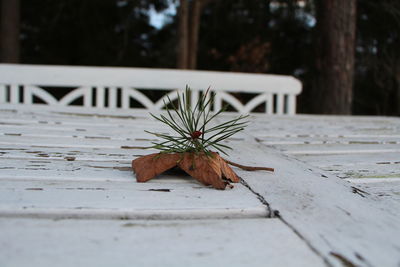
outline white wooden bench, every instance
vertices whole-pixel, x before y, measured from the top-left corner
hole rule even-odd
[[[145,108],[149,110],[158,110],[163,108],[167,95],[173,100],[177,97],[176,90],[183,90],[187,84],[193,89],[192,101],[196,101],[200,93],[209,87],[216,93],[213,109],[218,111],[224,103],[228,104],[235,110],[241,113],[248,113],[265,103],[264,111],[268,114],[286,114],[291,115],[296,113],[296,97],[301,91],[301,83],[296,79],[290,76],[259,74],[233,73],[208,71],[198,71],[163,69],[99,67],[32,65],[0,64],[0,103],[25,104],[42,103],[52,105],[65,106],[78,103],[86,107],[111,108],[120,108],[125,109],[133,107],[131,99],[136,101]],[[43,88],[52,87],[51,89],[62,87],[73,88],[70,92],[59,99]],[[154,89],[166,91],[165,95],[154,102],[144,92]],[[250,94],[251,100],[244,104],[231,93],[241,93]]]

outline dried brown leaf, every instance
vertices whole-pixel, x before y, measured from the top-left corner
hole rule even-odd
[[[186,153],[178,154],[180,153],[163,154],[157,153],[141,157],[132,161],[132,167],[135,173],[138,182],[145,182],[166,171],[177,166],[183,170],[188,174],[202,183],[206,185],[211,185],[217,189],[225,189],[229,182],[230,181],[235,183],[239,182],[239,178],[235,173],[218,153],[212,152],[211,157],[204,154]]]
[[[220,164],[221,170],[224,177],[235,183],[237,183],[239,182],[239,178],[236,174],[227,163],[223,158],[218,155],[218,157]]]
[[[224,189],[228,183],[222,179],[222,174],[218,159],[212,157],[208,157],[204,154],[184,153],[183,159],[178,163],[178,166],[190,175],[199,181],[206,185],[211,185],[217,189]]]
[[[135,173],[136,173],[136,177],[138,182],[145,182],[162,173],[176,166],[180,158],[180,154],[167,154],[156,153],[140,157],[132,161],[132,167]]]

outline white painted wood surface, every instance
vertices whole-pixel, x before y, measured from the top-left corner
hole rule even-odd
[[[342,266],[349,262],[355,266],[397,266],[400,262],[399,244],[400,240],[400,207],[397,202],[386,200],[374,191],[359,184],[353,184],[332,175],[322,170],[267,149],[254,146],[247,145],[237,147],[243,154],[235,156],[234,160],[256,165],[267,164],[274,166],[279,179],[269,179],[259,173],[255,173],[245,179],[252,189],[266,199],[272,209],[279,211],[280,216],[285,223],[297,231],[312,248],[319,252],[326,261],[335,266]],[[245,154],[253,153],[256,157],[247,160]],[[238,170],[239,175],[244,176],[245,172]],[[373,188],[373,184],[367,184]],[[385,197],[391,199],[391,195]]]
[[[2,178],[0,193],[1,197],[0,212],[1,216],[47,218],[55,219],[78,218],[122,219],[199,219],[222,218],[264,218],[268,216],[268,210],[248,189],[240,184],[233,189],[221,192],[205,187],[191,179],[187,183],[168,181],[168,177],[160,178],[166,181],[160,183],[155,180],[149,183],[136,183],[129,172],[130,179],[123,182],[114,181],[112,175],[105,181],[83,181],[90,178],[90,174],[85,174],[83,169],[78,176],[67,179],[49,179],[44,176],[40,179],[18,180],[11,176],[7,179]],[[37,167],[32,167],[32,172]],[[182,179],[189,179],[183,176]]]
[[[250,126],[250,132],[258,142],[266,146],[262,150],[265,154],[249,162],[260,165],[263,161],[275,162],[276,174],[283,179],[273,181],[250,176],[246,180],[253,189],[265,197],[273,209],[278,209],[284,221],[299,232],[330,263],[334,257],[345,265],[350,263],[357,266],[400,266],[400,211],[399,198],[400,156],[399,144],[400,132],[400,119],[385,117],[327,116],[298,116],[294,119],[282,117],[266,120],[262,119],[256,120]],[[261,147],[240,147],[250,153],[260,154],[253,151]],[[265,153],[268,148],[276,150]],[[245,160],[242,156],[237,161]]]
[[[62,220],[0,219],[0,265],[5,266],[75,266],[79,267],[96,266],[225,266],[324,266],[319,257],[310,253],[308,248],[300,238],[294,237],[292,231],[284,225],[277,219],[269,219],[267,225],[264,219],[199,220],[145,221],[140,220],[130,221],[115,221]],[[285,256],[290,252],[290,256]]]
[[[0,64],[0,103],[20,103],[20,92],[23,92],[22,103],[27,104],[35,103],[34,98],[38,98],[47,105],[54,105],[63,106],[70,105],[79,99],[83,99],[83,106],[88,107],[109,108],[113,109],[118,107],[118,99],[121,103],[120,108],[126,109],[131,107],[130,101],[135,100],[148,110],[158,110],[164,108],[164,99],[167,103],[167,94],[173,101],[177,96],[176,92],[181,91],[188,85],[193,89],[191,97],[192,102],[196,103],[200,93],[210,88],[217,96],[214,102],[214,109],[217,110],[227,103],[237,111],[241,113],[247,113],[252,111],[258,106],[264,103],[267,107],[265,113],[272,114],[275,106],[276,114],[286,114],[293,115],[296,111],[296,97],[301,91],[301,82],[292,76],[204,71],[161,69],[98,67],[84,67],[8,64]],[[41,87],[77,87],[58,101],[50,92]],[[164,91],[166,95],[153,102],[143,91],[156,89]],[[252,94],[253,98],[245,104],[241,103],[233,94],[240,93]],[[273,101],[275,95],[277,100]]]
[[[219,191],[201,185],[194,180],[174,175],[164,175],[145,184],[137,184],[130,169],[130,162],[133,158],[151,152],[139,148],[147,145],[153,137],[145,134],[142,129],[161,131],[168,130],[139,110],[123,110],[115,111],[69,107],[14,105],[0,106],[0,266],[25,266],[28,261],[34,266],[43,266],[61,262],[66,266],[106,265],[113,259],[111,255],[130,255],[117,257],[119,265],[128,266],[133,262],[146,266],[157,266],[160,262],[171,265],[199,266],[205,263],[212,266],[277,266],[374,266],[400,266],[400,254],[399,154],[400,122],[397,118],[323,116],[270,116],[252,115],[250,124],[246,132],[228,140],[235,150],[229,159],[243,164],[271,166],[277,170],[274,174],[266,172],[247,172],[234,168],[244,181],[231,190]],[[230,114],[223,114],[219,121],[231,118]],[[70,258],[58,260],[66,252]]]

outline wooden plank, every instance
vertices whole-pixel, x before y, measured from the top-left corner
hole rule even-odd
[[[127,87],[121,89],[122,101],[121,99],[122,103],[121,105],[122,109],[129,109],[130,107],[130,98],[128,92],[129,92],[129,88]]]
[[[9,92],[10,96],[10,103],[16,104],[19,103],[20,93],[20,89],[18,85],[19,84],[12,84],[11,83]]]
[[[387,183],[396,182],[400,182],[400,177],[393,177],[389,178],[370,178],[366,179],[350,178],[344,179],[347,181],[354,183],[361,184],[378,183],[384,182]]]
[[[377,140],[373,144],[369,143],[361,144],[360,143],[356,144],[345,144],[341,143],[337,144],[317,144],[315,145],[311,144],[289,145],[273,145],[274,148],[276,148],[289,155],[315,155],[338,154],[351,154],[374,153],[385,153],[400,152],[400,144],[389,144],[384,141]]]
[[[45,124],[51,125],[78,126],[85,126],[92,128],[108,126],[114,126],[118,127],[123,125],[130,126],[130,124],[142,123],[142,122],[146,125],[150,123],[143,120],[136,120],[135,116],[131,115],[125,117],[128,119],[118,121],[117,115],[115,118],[109,116],[113,121],[101,120],[95,117],[100,115],[88,115],[86,119],[80,118],[75,118],[72,113],[70,117],[62,116],[55,118],[46,118],[40,115],[41,121],[36,119],[37,115],[33,115],[31,120],[29,117],[24,117],[24,119],[18,118],[1,118],[0,120],[1,124],[6,125],[12,125],[25,126]],[[149,120],[152,122],[154,120]],[[123,119],[123,117],[120,118]]]
[[[0,131],[0,135],[16,136],[43,137],[71,137],[76,138],[90,136],[94,137],[98,136],[99,138],[104,137],[115,140],[132,140],[132,136],[139,138],[147,138],[154,139],[154,135],[147,133],[141,128],[137,127],[138,122],[126,127],[110,127],[111,125],[96,126],[96,128],[84,125],[67,126],[50,124],[46,121],[34,125],[24,126],[18,126],[16,121],[11,121],[8,125],[4,125]],[[359,138],[349,140],[344,139],[338,140],[320,140],[316,139],[307,141],[301,140],[290,141],[286,140],[271,140],[267,142],[261,142],[281,150],[288,154],[304,154],[308,155],[329,154],[343,154],[389,152],[400,152],[400,138],[382,139],[373,139],[376,141],[371,141],[371,139],[362,140]],[[147,130],[154,131],[172,133],[174,132],[163,125],[154,122],[145,126]],[[251,130],[246,130],[245,133],[251,133]],[[40,129],[36,128],[40,125]]]
[[[8,132],[16,132],[24,130],[27,132],[28,130],[33,133],[38,131],[42,129],[51,131],[66,132],[64,131],[72,132],[81,131],[87,132],[98,131],[101,133],[107,133],[107,127],[111,134],[117,132],[122,132],[127,134],[134,133],[144,133],[144,129],[140,129],[136,126],[139,124],[144,127],[152,129],[160,130],[164,130],[166,128],[163,125],[155,123],[153,120],[147,119],[147,121],[140,120],[130,121],[125,121],[125,124],[116,124],[93,120],[91,123],[85,122],[77,122],[77,121],[70,123],[69,121],[61,119],[54,121],[45,120],[37,121],[30,121],[10,119],[6,120],[4,119],[0,119],[1,129],[3,133]],[[46,131],[42,131],[42,134],[48,132]]]
[[[309,164],[315,166],[322,168],[334,168],[338,166],[376,165],[400,164],[400,152],[394,152],[392,153],[377,153],[355,154],[343,154],[335,155],[337,154],[327,155],[297,155],[296,158]]]
[[[347,116],[302,115],[290,116],[269,116],[265,121],[265,114],[259,114],[251,113],[252,124],[248,127],[254,129],[257,137],[261,138],[279,134],[281,136],[286,133],[292,136],[296,136],[305,134],[316,135],[326,134],[329,135],[350,135],[352,134],[368,136],[389,135],[395,135],[399,136],[400,119],[395,117]],[[110,116],[115,115],[132,115],[133,113],[147,116],[148,111],[141,109],[134,109],[126,110],[118,109],[116,114],[114,110],[91,108],[87,108],[75,106],[64,107],[38,106],[4,104],[0,112],[5,109],[14,110],[15,114],[40,114],[48,116],[54,115],[48,111],[54,111],[57,115],[64,113],[74,113],[84,115],[106,115]],[[235,113],[226,112],[219,117],[226,119],[232,118]]]
[[[277,96],[276,104],[276,114],[281,115],[284,113],[284,94],[280,93],[279,93],[275,95]]]
[[[131,113],[142,114],[148,114],[149,110],[138,109],[134,108],[129,110],[117,109],[117,114],[115,114],[115,110],[103,109],[98,108],[94,107],[72,106],[61,106],[35,105],[20,105],[7,103],[1,106],[3,107],[0,110],[0,116],[7,115],[7,111],[11,111],[17,116],[37,115],[41,115],[45,117],[56,117],[66,113],[77,116],[83,117],[98,116],[111,117],[128,116],[133,114]]]
[[[266,101],[265,106],[266,104],[265,110],[266,108],[266,112],[268,115],[272,115],[273,113],[273,98],[272,94],[266,94]]]
[[[101,112],[102,110],[97,108],[77,109],[61,109],[45,109],[41,112],[33,106],[32,107],[31,111],[24,112],[16,111],[16,109],[1,109],[0,118],[3,120],[19,120],[22,122],[26,121],[29,125],[29,122],[33,123],[39,121],[35,118],[40,117],[41,121],[46,120],[50,122],[67,120],[65,121],[69,123],[92,122],[94,120],[102,123],[123,124],[130,120],[137,120],[150,118],[149,112],[145,112],[134,109],[124,110],[118,109],[114,110],[114,113],[110,112]],[[109,109],[103,109],[104,111]]]
[[[398,164],[359,164],[355,165],[350,165],[338,166],[340,165],[332,166],[328,166],[321,168],[333,175],[335,175],[340,178],[353,179],[353,180],[358,179],[387,179],[400,177],[400,168]]]
[[[45,147],[62,148],[77,148],[74,150],[81,150],[82,148],[105,149],[120,149],[143,150],[143,147],[136,147],[139,145],[143,145],[147,147],[151,145],[151,141],[158,141],[155,139],[141,138],[122,140],[113,140],[106,138],[102,137],[90,136],[86,136],[83,138],[74,137],[72,138],[67,137],[63,138],[51,137],[44,138],[38,137],[29,137],[31,141],[26,138],[19,136],[4,136],[0,137],[0,148],[2,147],[9,148],[11,143],[19,146],[23,146],[32,145],[32,149]],[[244,141],[244,139],[238,138],[231,138],[226,141],[221,143],[226,144],[236,142]],[[151,151],[150,149],[145,151]]]
[[[6,90],[6,85],[4,84],[0,84],[0,102],[1,104],[6,103],[6,94],[7,96],[6,92],[7,88]]]
[[[386,144],[394,144],[392,145],[400,144],[400,137],[353,137],[322,137],[308,136],[306,137],[271,137],[266,140],[261,142],[266,145],[271,145],[279,147],[291,146],[312,145],[316,146],[319,145],[325,145],[329,146],[345,144],[348,145],[356,145],[358,144],[363,145]]]
[[[81,138],[76,138],[73,140],[70,138],[58,138],[56,137],[52,138],[48,138],[48,142],[43,138],[31,137],[32,141],[34,142],[34,146],[39,147],[51,147],[78,148],[82,148],[86,147],[103,149],[104,148],[121,148],[129,146],[133,143],[128,141],[130,140],[125,141],[113,140],[106,140],[106,143],[103,139]],[[5,136],[7,137],[1,138],[0,145],[6,145],[14,143],[18,145],[27,145],[31,142],[25,138],[20,138],[13,136]],[[57,139],[61,139],[59,140],[63,143],[59,143]]]
[[[325,266],[320,258],[310,251],[306,245],[281,222],[275,219],[207,220],[185,221],[115,221],[64,220],[58,221],[49,220],[6,219],[0,219],[0,250],[0,265],[5,266],[85,266],[261,266]]]
[[[292,95],[288,95],[288,101],[287,99],[288,103],[288,114],[290,115],[294,115],[296,112],[296,98]]]
[[[198,184],[192,181],[177,183],[138,183],[133,180],[129,183],[114,181],[112,176],[107,182],[101,181],[69,181],[52,179],[48,180],[17,180],[12,177],[8,179],[1,179],[0,198],[0,217],[10,217],[49,218],[53,219],[68,218],[124,219],[177,219],[222,218],[266,218],[269,210],[245,187],[239,184],[230,190],[221,191]]]
[[[363,188],[370,194],[375,196],[386,202],[395,202],[394,205],[400,205],[400,177],[395,181],[390,181],[390,179],[383,179],[382,178],[380,182],[366,183],[362,184]]]
[[[116,134],[112,136],[106,136],[97,134],[83,133],[83,135],[79,129],[75,135],[67,136],[50,135],[46,134],[38,135],[24,134],[24,135],[19,132],[7,132],[0,136],[0,146],[7,147],[11,144],[25,146],[29,145],[39,147],[49,147],[72,148],[83,148],[114,149],[118,148],[122,149],[127,148],[134,148],[138,146],[147,147],[152,145],[152,142],[160,140],[152,135],[144,132],[140,132],[140,135],[126,135],[124,136]],[[236,140],[243,140],[240,133],[233,138],[227,139],[227,142],[233,142]],[[171,132],[170,130],[164,129],[163,133],[167,133]]]
[[[74,127],[61,124],[51,124],[43,121],[35,125],[15,125],[11,124],[5,125],[3,124],[0,130],[0,135],[8,135],[32,137],[44,137],[42,138],[51,137],[81,137],[90,136],[109,137],[110,139],[121,140],[125,140],[128,138],[139,138],[154,137],[154,135],[146,133],[142,127],[135,126],[140,123],[136,123],[130,126],[120,127],[101,126],[93,127],[83,125]],[[171,130],[154,122],[145,127],[151,130],[155,130],[165,132],[172,132]]]
[[[131,159],[110,161],[112,159],[105,159],[108,161],[98,161],[87,159],[89,161],[75,160],[73,156],[69,156],[64,159],[62,158],[50,158],[43,154],[43,156],[29,159],[2,159],[0,162],[0,178],[8,179],[12,177],[15,179],[31,179],[40,180],[44,179],[65,180],[104,181],[127,181],[134,182],[134,176],[131,167]],[[167,181],[171,181],[171,179],[167,179]]]
[[[367,141],[375,138],[400,139],[400,120],[396,118],[379,118],[351,117],[351,119],[345,117],[331,116],[320,116],[314,117],[298,115],[294,118],[281,116],[270,116],[266,122],[264,116],[252,115],[251,119],[252,123],[248,127],[249,131],[254,136],[261,140],[270,141],[271,138],[285,140],[285,138],[292,138],[285,141],[295,141],[300,137],[304,143],[307,139],[322,138],[326,139],[333,138],[352,138],[356,141],[361,138],[361,141]],[[118,110],[118,114],[106,110],[94,109],[87,109],[76,107],[60,108],[60,110],[56,110],[52,107],[31,108],[21,107],[16,114],[8,112],[7,114],[20,119],[27,116],[49,116],[55,120],[59,118],[58,122],[79,122],[93,124],[93,118],[102,125],[109,123],[113,124],[120,121],[122,125],[126,124],[126,120],[119,120],[118,117],[148,117],[148,113],[137,110],[130,110],[128,111]],[[227,114],[221,115],[221,120],[231,119],[233,115]],[[11,109],[16,105],[6,105]],[[51,110],[55,112],[47,112]],[[107,121],[107,118],[112,119]],[[51,123],[51,118],[48,122]],[[104,121],[99,120],[104,118]]]
[[[132,139],[132,137],[140,138],[151,137],[155,136],[145,132],[144,129],[165,133],[175,133],[165,125],[149,117],[149,116],[144,119],[125,120],[119,123],[112,123],[107,120],[99,120],[93,119],[90,121],[86,121],[78,122],[73,120],[71,124],[68,120],[61,118],[53,121],[47,120],[36,120],[38,119],[30,120],[7,119],[0,120],[1,127],[0,130],[0,134],[22,135],[43,137],[50,136],[67,136],[72,137],[92,135],[93,136],[105,136],[114,139]],[[211,127],[216,123],[210,123]]]
[[[349,183],[332,176],[323,174],[318,170],[303,163],[278,154],[272,150],[255,145],[235,143],[236,153],[231,153],[237,158],[233,160],[247,165],[266,166],[264,165],[275,167],[275,175],[270,175],[264,172],[254,172],[250,174],[237,169],[238,174],[243,177],[252,189],[266,199],[272,209],[278,210],[281,219],[301,236],[309,246],[319,252],[326,262],[334,266],[342,266],[350,262],[356,266],[398,266],[400,262],[400,206],[379,200]]]
[[[7,142],[9,137],[13,137],[13,140],[8,142],[19,142],[15,139],[32,139],[32,141],[37,140],[44,140],[57,138],[72,139],[93,139],[108,140],[131,141],[139,140],[148,141],[148,142],[157,140],[157,137],[148,133],[141,129],[110,129],[107,133],[107,129],[99,129],[96,131],[89,129],[81,128],[67,129],[63,130],[62,128],[54,129],[57,127],[45,127],[38,129],[37,127],[33,127],[33,129],[26,127],[14,128],[16,127],[3,127],[0,131],[0,138],[3,142]],[[159,129],[165,132],[173,132],[168,129]]]
[[[29,136],[29,140],[26,136],[4,135],[0,137],[0,145],[5,146],[9,144],[23,145],[27,145],[32,144],[33,146],[48,147],[70,147],[68,148],[76,147],[74,148],[90,147],[102,149],[103,148],[120,148],[134,146],[136,145],[134,139],[127,138],[126,140],[113,140],[109,138],[100,136],[92,136],[88,135],[80,138],[78,136],[66,137],[61,137],[53,136],[44,138],[35,136]],[[151,145],[150,141],[151,142],[157,139],[147,139],[147,145]],[[138,138],[142,140],[144,139]]]
[[[395,136],[399,136],[400,124],[400,119],[392,117],[383,117],[333,116],[319,116],[297,115],[293,117],[274,116],[266,120],[261,117],[256,117],[249,126],[253,131],[253,135],[257,137],[261,140],[267,140],[271,137],[302,137],[306,136],[313,137],[323,136],[349,137]]]
[[[109,87],[108,92],[109,95],[108,96],[109,98],[108,107],[113,109],[117,107],[117,92],[118,88],[116,87]]]
[[[97,86],[95,90],[96,90],[96,107],[99,108],[104,108],[105,106],[105,90],[104,86]]]
[[[23,89],[24,87],[23,94],[23,104],[29,104],[29,105],[33,104],[33,96],[34,96],[32,92],[34,89],[30,86],[24,86]]]
[[[8,144],[8,146],[0,146],[0,158],[12,160],[43,160],[47,161],[51,160],[80,161],[99,161],[122,162],[128,162],[141,155],[151,154],[157,150],[150,150],[135,149],[133,147],[110,149],[105,148],[101,149],[91,147],[87,148],[71,148],[49,147],[38,147],[27,145],[23,146]],[[3,166],[7,163],[4,160]]]

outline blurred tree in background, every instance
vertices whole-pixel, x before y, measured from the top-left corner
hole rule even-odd
[[[351,114],[352,110],[355,52],[356,14],[356,0],[316,0],[316,23],[314,39],[315,46],[314,53],[314,59],[315,61],[313,73],[312,88],[313,100],[311,105],[314,112],[320,114]]]
[[[396,0],[382,0],[378,1],[362,0],[358,0],[357,33],[356,62],[354,95],[354,113],[359,114],[400,115],[400,1]]]
[[[331,84],[318,67],[318,60],[324,58],[319,40],[329,38],[329,25],[321,28],[321,19],[318,14],[324,9],[333,20],[340,18],[343,6],[334,11],[330,9],[329,3],[337,3],[331,0],[180,0],[56,0],[19,0],[20,4],[20,63],[80,65],[119,66],[178,68],[285,74],[294,76],[302,80],[304,88],[299,98],[298,112],[325,112],[314,107],[316,102],[324,109],[329,102],[319,102],[317,93],[327,101],[332,98],[324,90],[332,91]],[[354,74],[347,75],[354,78],[352,94],[352,113],[357,114],[400,115],[400,0],[350,0],[357,5],[356,21]],[[164,11],[171,5],[176,5],[179,11],[160,27],[153,26],[150,22],[150,11]],[[335,67],[340,72],[330,74],[334,79],[347,71],[347,65],[325,59],[322,71]],[[10,13],[5,11],[4,6],[14,0],[1,0],[2,27],[0,34],[4,34],[4,21],[10,21]],[[331,59],[344,54],[334,54],[341,44],[330,41],[321,47],[332,45],[329,55]],[[186,15],[182,15],[181,8],[186,6]],[[345,34],[339,34],[340,38],[347,38]],[[328,3],[325,8],[320,3]]]
[[[20,35],[20,0],[1,0],[0,5],[0,62],[13,63],[19,63],[20,53],[19,37]]]

